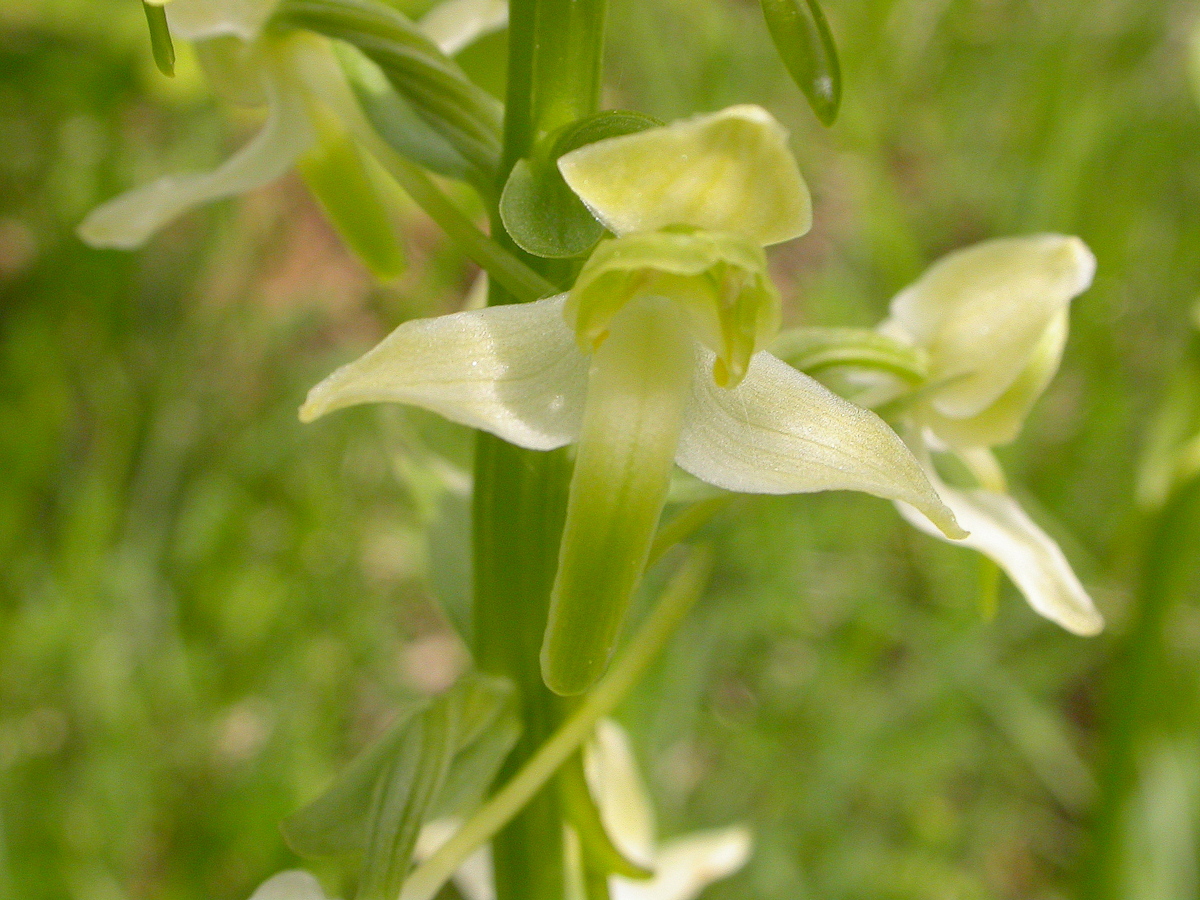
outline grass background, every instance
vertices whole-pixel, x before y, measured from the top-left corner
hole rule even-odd
[[[1188,41],[1200,14],[1184,0],[826,0],[843,59],[846,100],[835,128],[821,129],[775,58],[755,3],[719,0],[612,0],[608,103],[670,118],[737,102],[761,102],[787,124],[815,197],[815,230],[771,257],[793,323],[874,325],[891,296],[946,250],[994,235],[1049,230],[1080,234],[1100,258],[1096,285],[1075,304],[1064,365],[1017,444],[1000,452],[1023,503],[1061,543],[1111,624],[1100,639],[1075,639],[1034,616],[1006,583],[994,621],[981,615],[979,558],[916,534],[881,500],[844,494],[750,500],[709,529],[720,559],[714,586],[659,669],[624,710],[658,801],[663,833],[744,820],[758,835],[752,864],[708,896],[836,900],[1092,899],[1090,851],[1105,826],[1118,835],[1111,896],[1163,900],[1196,897],[1200,816],[1200,576],[1187,539],[1169,561],[1180,573],[1141,652],[1131,651],[1144,603],[1148,522],[1131,497],[1147,426],[1178,367],[1200,278],[1200,115],[1187,76]],[[294,413],[308,386],[408,317],[456,308],[475,272],[415,211],[402,216],[410,270],[396,285],[378,287],[345,255],[296,178],[179,220],[136,255],[85,249],[71,231],[94,204],[160,173],[217,163],[253,126],[212,102],[183,49],[177,80],[154,73],[137,3],[108,0],[6,0],[0,8],[0,661],[0,896],[33,900],[242,900],[269,874],[295,864],[276,823],[314,794],[406,697],[443,686],[464,659],[433,599],[423,491],[401,478],[408,434],[395,412],[361,408],[302,427]],[[1106,772],[1123,747],[1135,761],[1118,782],[1119,817],[1103,803]],[[1122,688],[1135,670],[1157,688],[1122,719]],[[344,871],[327,869],[330,888],[349,891]]]

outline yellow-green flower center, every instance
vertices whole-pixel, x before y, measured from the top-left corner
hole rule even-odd
[[[635,297],[662,296],[678,304],[694,336],[717,355],[712,376],[723,387],[734,387],[745,375],[751,356],[774,337],[780,322],[780,297],[766,273],[766,257],[761,247],[749,239],[735,233],[706,231],[683,226],[673,226],[659,231],[633,234],[601,243],[589,259],[569,295],[566,314],[582,350],[591,353],[605,340],[611,319]]]

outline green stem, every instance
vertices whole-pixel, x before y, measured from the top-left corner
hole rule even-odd
[[[683,563],[655,608],[638,629],[628,645],[596,688],[582,699],[575,711],[508,782],[456,832],[452,838],[412,873],[400,894],[400,900],[431,900],[450,877],[477,848],[495,836],[546,784],[559,768],[587,740],[600,720],[610,714],[640,679],[649,665],[663,648],[704,590],[712,562],[707,552],[696,550]]]
[[[557,562],[571,464],[564,450],[548,454],[514,448],[483,432],[477,439],[474,508],[475,565],[474,652],[482,670],[510,677],[518,689],[523,726],[522,736],[501,773],[501,783],[523,769],[551,734],[562,716],[561,703],[541,681],[539,655]],[[551,90],[563,95],[577,92],[569,107],[582,116],[596,111],[603,36],[598,29],[607,0],[576,0],[601,14],[554,19],[546,14],[562,0],[509,0],[509,53],[503,143],[495,193],[498,197],[515,162],[528,154],[536,139],[535,97]],[[563,873],[563,814],[556,790],[534,790],[493,830],[492,855],[497,900],[562,900],[565,881]],[[509,240],[495,208],[491,210],[493,240],[514,257],[555,282],[567,274],[561,261],[540,260],[523,253]],[[537,63],[539,48],[561,46],[568,30],[577,54],[568,73],[551,71]],[[531,299],[497,276],[489,288],[489,304],[494,305]],[[578,76],[583,70],[591,73],[589,80]]]
[[[500,777],[511,777],[558,725],[557,703],[542,683],[538,657],[553,583],[571,465],[565,451],[538,453],[517,448],[482,432],[477,440],[474,509],[475,574],[474,647],[476,661],[483,671],[508,677],[517,686],[523,727],[521,736]],[[536,900],[562,900],[562,817],[556,793],[547,790],[537,797],[496,841],[493,850],[497,897]]]

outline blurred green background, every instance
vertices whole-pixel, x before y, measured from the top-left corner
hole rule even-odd
[[[755,3],[729,0],[612,0],[608,103],[668,118],[739,102],[763,103],[787,124],[816,201],[814,232],[773,252],[791,323],[875,325],[891,296],[945,250],[993,235],[1049,230],[1080,234],[1100,258],[1096,285],[1075,304],[1065,364],[1016,445],[1000,453],[1025,507],[1058,539],[1110,622],[1100,639],[1077,639],[1038,619],[1006,583],[994,621],[982,616],[980,559],[907,529],[888,504],[856,494],[750,500],[708,529],[720,558],[714,586],[660,667],[624,710],[660,806],[662,833],[744,820],[758,836],[751,865],[707,896],[835,900],[1097,898],[1098,846],[1109,897],[1178,900],[1200,896],[1200,548],[1195,497],[1186,494],[1166,526],[1134,508],[1138,452],[1188,335],[1187,311],[1200,293],[1200,115],[1187,76],[1188,41],[1200,14],[1192,0],[826,0],[843,59],[846,99],[837,125],[821,129],[775,57]],[[308,387],[408,317],[457,307],[476,273],[416,211],[403,217],[410,271],[396,284],[380,288],[345,254],[296,178],[183,218],[137,254],[86,249],[72,230],[94,204],[163,172],[216,164],[249,132],[208,96],[185,49],[174,82],[155,73],[135,0],[2,0],[0,21],[0,896],[36,900],[243,900],[268,875],[296,863],[276,828],[382,726],[402,699],[446,685],[464,656],[433,600],[425,532],[427,498],[404,483],[405,425],[391,410],[358,409],[301,427],[294,412]]]

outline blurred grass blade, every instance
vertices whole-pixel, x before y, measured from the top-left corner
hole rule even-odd
[[[515,742],[519,731],[512,686],[502,679],[469,674],[445,694],[426,704],[417,704],[402,713],[381,739],[357,757],[323,795],[284,821],[282,828],[289,846],[303,857],[334,856],[368,850],[365,866],[372,867],[371,877],[389,884],[394,876],[392,857],[405,854],[404,871],[411,853],[407,822],[419,812],[416,827],[434,817],[459,813],[479,800]],[[441,733],[452,725],[452,733],[447,738]]]
[[[170,77],[174,75],[175,53],[171,36],[166,17],[164,5],[160,3],[153,3],[143,0],[143,6],[147,20],[151,42],[152,53],[157,67],[163,74]]]
[[[829,126],[836,120],[841,98],[841,76],[835,43],[827,22],[816,0],[761,0],[764,16],[773,41],[785,65],[797,84],[805,94],[814,112],[822,123]]]

